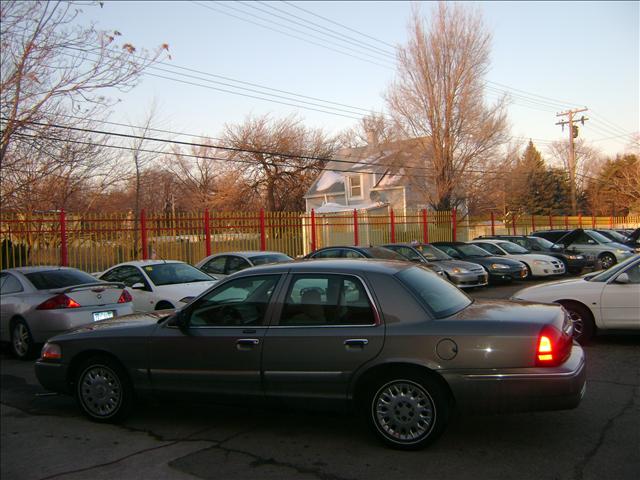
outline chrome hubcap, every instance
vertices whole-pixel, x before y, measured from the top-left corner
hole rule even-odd
[[[30,339],[29,338],[29,332],[27,328],[24,324],[20,323],[14,327],[13,336],[13,346],[16,353],[20,356],[24,356],[27,352],[29,348]]]
[[[609,257],[611,256],[605,255],[601,260],[601,264],[602,266],[605,270],[613,266],[614,262],[613,258]]]
[[[415,442],[428,435],[432,429],[435,419],[435,408],[432,400],[428,392],[418,384],[408,381],[394,381],[382,387],[378,392],[374,400],[373,413],[376,425],[385,435],[398,442],[407,443]]]
[[[93,416],[100,417],[107,417],[114,414],[118,409],[121,403],[122,397],[122,391],[119,379],[115,373],[109,368],[105,366],[92,366],[84,372],[79,385],[79,392],[82,403]]]
[[[577,313],[573,311],[569,312],[573,325],[574,334],[574,338],[579,338],[583,334],[584,330],[584,323],[582,317]]]

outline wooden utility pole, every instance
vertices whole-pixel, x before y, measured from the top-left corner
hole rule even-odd
[[[574,114],[589,110],[586,108],[565,111],[557,114],[556,116],[559,117],[568,116],[568,120],[563,120],[556,123],[556,125],[561,125],[564,131],[564,125],[569,125],[569,145],[570,145],[568,166],[569,170],[571,194],[571,200],[572,214],[573,216],[577,215],[576,175],[576,168],[574,144],[574,140],[578,135],[578,127],[573,124],[576,122],[581,122],[584,126],[584,122],[589,119],[583,116],[579,119],[574,119]]]

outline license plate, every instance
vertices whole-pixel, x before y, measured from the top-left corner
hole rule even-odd
[[[114,312],[112,311],[105,311],[101,312],[94,312],[93,315],[93,320],[95,321],[99,321],[109,319],[114,317]]]

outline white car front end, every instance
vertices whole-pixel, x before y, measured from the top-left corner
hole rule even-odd
[[[563,262],[557,258],[546,255],[534,254],[510,254],[506,257],[522,262],[529,266],[532,276],[543,277],[557,275],[563,275],[565,272],[565,268]]]

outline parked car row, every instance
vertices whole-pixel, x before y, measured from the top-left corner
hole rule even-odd
[[[422,448],[436,439],[445,429],[451,408],[478,411],[526,411],[576,408],[585,393],[585,357],[579,344],[573,342],[574,329],[583,341],[603,328],[640,328],[640,256],[634,256],[605,272],[522,290],[509,301],[473,301],[460,288],[484,286],[490,281],[524,279],[534,275],[550,277],[566,273],[561,257],[534,254],[504,239],[479,239],[469,243],[450,242],[391,244],[380,247],[329,247],[313,252],[300,262],[277,252],[231,252],[208,257],[197,264],[202,270],[181,262],[157,260],[121,263],[93,277],[72,268],[36,267],[4,270],[0,277],[2,297],[2,339],[11,338],[13,352],[27,359],[40,341],[46,341],[35,367],[38,381],[51,391],[75,395],[84,414],[98,422],[119,421],[131,412],[136,398],[169,394],[204,395],[227,399],[337,408],[347,406],[365,416],[373,432],[387,445],[403,449]],[[556,304],[534,304],[529,299]]]

